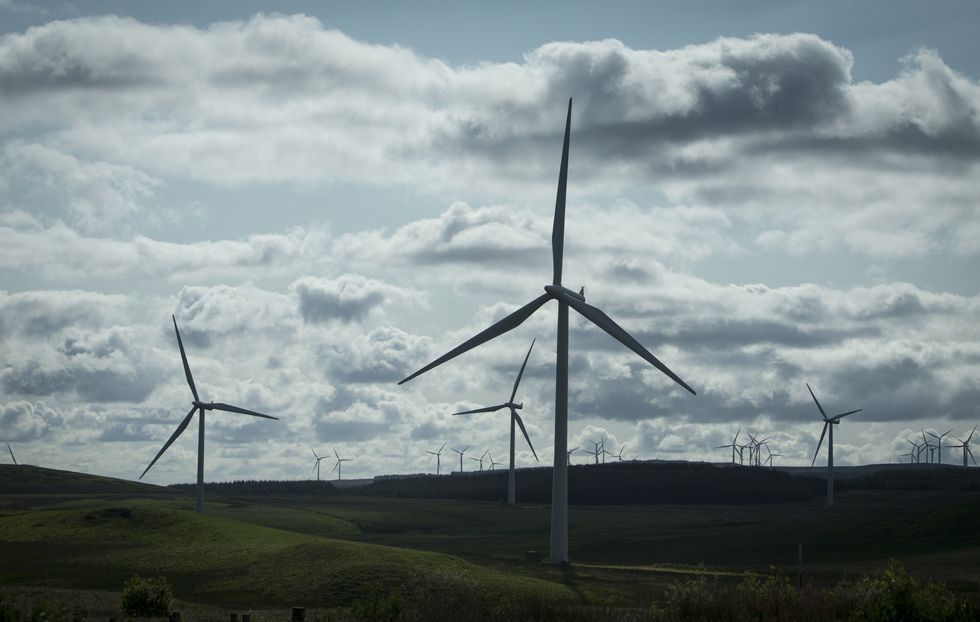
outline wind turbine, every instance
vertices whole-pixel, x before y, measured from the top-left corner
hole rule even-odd
[[[6,443],[6,444],[12,460],[14,465],[18,464],[15,457],[13,453],[9,442]]]
[[[460,472],[463,472],[463,457],[467,449],[469,449],[470,445],[468,445],[461,450],[458,450],[454,448],[451,448],[452,451],[459,454],[460,464]]]
[[[601,449],[602,441],[591,441],[594,446],[594,450],[591,452],[586,452],[592,454],[595,458],[595,464],[598,465],[599,463],[599,456],[604,449]]]
[[[968,453],[975,465],[978,465],[970,449],[970,442],[977,429],[976,425],[966,440],[964,441],[956,437],[956,440],[960,441],[961,445],[953,446],[951,447],[958,447],[963,449],[963,466],[968,467],[967,458]]]
[[[833,425],[839,425],[841,419],[846,416],[859,412],[864,409],[854,410],[839,414],[832,417],[828,418],[825,412],[807,382],[806,385],[822,416],[824,421],[823,429],[811,466],[815,463],[816,458],[825,435],[829,429],[828,448],[827,503],[828,507],[833,507]]]
[[[334,451],[336,459],[335,465],[331,472],[336,471],[337,473],[337,479],[341,481],[342,469],[342,462],[353,460],[351,459],[342,459],[336,451],[334,448]]]
[[[569,563],[568,533],[567,461],[569,306],[690,392],[696,394],[686,383],[601,310],[585,302],[584,289],[577,293],[561,285],[562,276],[566,197],[572,102],[570,98],[567,112],[552,234],[553,268],[553,282],[544,287],[545,293],[455,348],[402,380],[401,384],[449,360],[517,327],[548,301],[553,299],[558,302],[556,365],[555,420],[550,545],[549,558],[552,563]]]
[[[512,393],[508,401],[502,404],[455,413],[454,416],[486,412],[494,412],[506,408],[510,410],[510,463],[508,477],[508,504],[516,504],[515,447],[515,423],[519,426],[536,460],[539,461],[522,420],[516,411],[523,408],[523,403],[518,404],[514,402],[519,385],[531,352],[534,346],[535,340],[533,340],[514,383]]]
[[[926,438],[926,434],[923,429],[920,429],[923,440],[923,445],[927,451],[927,462],[931,464],[933,461],[935,449],[935,446],[929,442]]]
[[[500,463],[495,461],[492,457],[492,454],[490,454],[488,449],[488,455],[490,462],[490,470],[495,470],[495,467],[498,466],[502,465],[505,463]]]
[[[479,458],[475,458],[471,457],[467,459],[469,459],[479,463],[479,469],[481,473],[484,470],[483,465],[485,459],[490,450],[486,450],[483,455],[482,454]]]
[[[201,401],[192,376],[175,318],[172,316],[186,379],[194,399],[190,410],[167,441],[140,476],[142,478],[169,447],[188,426],[195,412],[199,412],[198,449],[197,478],[196,509],[197,513],[203,513],[204,463],[205,421],[205,410],[218,410],[248,415],[267,419],[278,420],[278,418],[228,404],[211,402],[207,403]]]
[[[907,438],[906,440],[912,447],[910,454],[910,463],[918,463],[921,453],[920,445],[918,443]]]
[[[570,466],[570,460],[571,454],[575,451],[579,449],[579,447],[578,446],[571,449],[567,450],[566,455],[567,459],[567,463],[566,466]]]
[[[437,452],[433,452],[429,450],[424,450],[428,453],[437,457],[437,475],[441,474],[440,473],[441,459],[441,454],[446,444],[445,441]]]
[[[314,455],[316,460],[315,469],[317,477],[317,481],[320,481],[320,463],[322,460],[327,458],[327,456],[322,457],[318,456],[311,446],[311,450]]]
[[[737,443],[737,439],[740,433],[740,427],[739,427],[735,436],[731,444],[715,447],[715,449],[731,447],[732,451],[732,464],[735,465],[735,459]]]
[[[781,457],[781,454],[772,452],[767,443],[765,446],[767,450],[768,454],[767,463],[770,468],[774,468],[773,461],[773,457]]]
[[[946,432],[938,436],[930,432],[929,435],[937,439],[938,443],[937,450],[938,463],[942,465],[942,438],[951,433],[953,429],[951,429]]]
[[[611,455],[618,458],[618,462],[623,462],[623,458],[622,455],[627,445],[625,443],[621,448],[618,454],[609,454]]]

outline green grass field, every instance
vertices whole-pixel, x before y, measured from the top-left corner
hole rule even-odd
[[[231,610],[265,610],[299,605],[338,612],[386,593],[415,593],[450,601],[462,594],[489,602],[512,600],[563,603],[580,607],[647,608],[662,598],[669,585],[695,572],[704,572],[717,581],[733,581],[747,573],[796,575],[797,544],[803,544],[805,581],[825,586],[885,566],[891,558],[901,561],[912,575],[943,580],[956,592],[976,599],[980,594],[980,493],[948,491],[845,491],[832,511],[819,500],[779,504],[738,505],[572,506],[570,517],[571,569],[527,560],[528,550],[547,555],[550,511],[547,505],[330,495],[210,495],[204,516],[194,513],[192,498],[150,488],[112,487],[109,482],[81,479],[96,490],[86,494],[73,476],[60,488],[55,475],[44,474],[44,484],[25,494],[25,483],[4,487],[14,476],[0,468],[0,584],[3,590],[78,590],[106,594],[117,593],[130,575],[167,576],[178,600]]]

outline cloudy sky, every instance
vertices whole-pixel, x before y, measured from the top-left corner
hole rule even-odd
[[[980,57],[974,30],[980,11],[971,2],[945,2],[938,8],[906,2],[746,3],[616,3],[570,11],[560,3],[498,3],[469,14],[453,3],[317,3],[199,3],[41,2],[0,0],[0,441],[10,441],[21,462],[136,478],[191,407],[170,316],[177,316],[201,397],[279,415],[278,423],[216,412],[208,417],[207,479],[310,477],[315,450],[349,457],[345,477],[435,470],[426,449],[467,445],[506,459],[507,418],[496,413],[453,418],[450,412],[504,401],[532,338],[537,340],[518,399],[538,454],[550,464],[553,433],[555,304],[499,339],[399,387],[395,382],[539,294],[551,277],[550,235],[565,109],[574,97],[564,281],[613,317],[699,392],[692,397],[583,319],[572,317],[569,447],[607,436],[607,447],[628,457],[719,460],[737,428],[770,437],[779,464],[810,464],[822,425],[804,383],[808,382],[831,413],[864,408],[837,429],[835,459],[844,464],[895,461],[922,428],[964,437],[980,418]],[[195,434],[191,428],[146,475],[158,484],[194,480]],[[534,464],[530,451],[520,445],[519,464]]]

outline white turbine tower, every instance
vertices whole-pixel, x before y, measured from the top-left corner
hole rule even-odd
[[[726,445],[715,447],[715,449],[726,448],[732,448],[732,464],[735,464],[736,449],[740,446],[737,445],[737,440],[740,433],[740,427],[739,427],[731,443]]]
[[[690,392],[696,394],[686,383],[601,310],[586,303],[583,291],[575,292],[561,285],[563,261],[564,227],[572,102],[570,98],[567,113],[552,234],[553,268],[553,282],[544,287],[545,293],[483,331],[399,382],[401,384],[449,360],[517,327],[548,301],[556,299],[558,306],[556,364],[555,419],[550,545],[549,558],[552,563],[569,563],[568,531],[567,461],[569,306]]]
[[[937,462],[942,465],[942,440],[945,436],[950,434],[952,432],[952,428],[943,434],[937,435],[931,432],[927,433],[938,441],[937,448]]]
[[[441,474],[440,473],[441,461],[441,453],[445,447],[446,443],[444,442],[437,452],[435,452],[428,450],[424,450],[428,453],[437,457],[437,475]]]
[[[186,379],[193,395],[192,407],[172,435],[156,455],[148,466],[140,476],[142,478],[169,447],[188,426],[195,412],[199,412],[198,449],[197,480],[196,511],[203,514],[204,460],[205,426],[205,410],[218,410],[242,414],[269,419],[278,420],[278,418],[224,403],[202,402],[199,397],[189,366],[175,318],[172,316]]]
[[[807,387],[823,418],[824,422],[823,429],[811,466],[813,466],[825,435],[826,435],[829,429],[828,448],[827,502],[828,507],[833,507],[834,503],[833,472],[833,425],[839,425],[841,419],[846,416],[859,412],[864,409],[854,410],[839,414],[832,417],[828,418],[825,412],[807,382]]]
[[[515,424],[519,426],[536,460],[538,459],[523,422],[517,411],[523,407],[522,403],[513,402],[535,341],[533,340],[515,381],[510,399],[503,404],[454,413],[454,416],[496,411],[506,408],[510,410],[510,464],[508,476],[508,504],[516,504],[515,469]]]
[[[320,457],[311,446],[311,451],[315,457],[315,465],[314,469],[316,473],[317,477],[317,481],[320,481],[320,462],[329,456]]]
[[[463,459],[465,452],[469,449],[470,445],[466,445],[462,450],[458,450],[452,447],[451,450],[459,455],[460,465],[460,472],[463,472]]]
[[[336,471],[337,473],[337,480],[342,480],[342,463],[346,461],[351,461],[351,459],[342,459],[339,455],[335,449],[332,451],[335,453],[336,461],[335,465],[331,472]]]
[[[978,465],[970,449],[970,442],[977,429],[976,425],[968,437],[965,441],[955,437],[961,444],[953,446],[952,447],[957,447],[962,449],[963,466],[968,467],[967,458],[968,454],[973,461],[975,465]]]

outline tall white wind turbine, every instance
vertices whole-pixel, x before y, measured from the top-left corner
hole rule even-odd
[[[463,472],[463,459],[465,452],[469,449],[470,445],[466,445],[462,450],[458,450],[452,447],[451,450],[459,455],[460,465],[460,472]]]
[[[336,471],[337,473],[337,480],[341,480],[342,472],[342,463],[346,461],[351,461],[351,459],[342,459],[339,455],[335,449],[334,450],[336,461],[335,465],[331,472]]]
[[[740,446],[737,445],[737,440],[740,433],[740,427],[739,427],[733,439],[732,443],[725,445],[715,447],[715,449],[724,448],[732,448],[732,464],[735,464],[736,449]]]
[[[977,429],[976,425],[968,437],[965,441],[955,437],[961,444],[952,446],[955,448],[957,447],[962,449],[962,458],[964,467],[968,467],[967,458],[968,454],[976,466],[977,464],[970,448],[970,442]]]
[[[441,453],[445,447],[446,443],[444,442],[437,452],[435,452],[428,450],[424,450],[428,453],[437,457],[437,475],[441,474],[440,473],[441,463]]]
[[[200,400],[189,366],[175,318],[172,316],[186,379],[193,395],[192,407],[171,436],[140,476],[142,478],[169,447],[188,426],[195,412],[199,412],[198,449],[196,511],[203,514],[204,460],[205,426],[205,411],[212,410],[217,410],[242,414],[274,420],[278,418],[228,404],[211,402],[205,403]]]
[[[931,432],[927,433],[937,440],[937,462],[942,465],[942,440],[945,436],[950,434],[952,432],[952,428],[946,432],[942,434],[938,435],[934,434]]]
[[[808,383],[806,385],[824,420],[824,424],[823,429],[811,466],[813,466],[822,443],[825,436],[829,429],[828,448],[828,464],[827,487],[827,507],[833,507],[834,503],[833,472],[833,426],[838,425],[843,417],[859,412],[864,409],[854,410],[839,414],[828,418],[824,410],[815,396]]]
[[[510,399],[502,404],[455,413],[453,416],[496,411],[506,408],[510,410],[510,463],[508,477],[508,504],[516,504],[515,472],[515,424],[519,426],[536,460],[538,459],[524,424],[516,410],[522,409],[523,404],[514,402],[519,385],[535,342],[533,339],[532,343],[523,362],[515,381]]]
[[[425,372],[517,327],[548,301],[556,299],[558,306],[556,364],[555,419],[551,520],[551,532],[549,558],[552,563],[569,563],[568,536],[567,460],[569,308],[573,309],[693,394],[693,389],[601,310],[586,303],[584,292],[575,292],[561,285],[563,258],[564,230],[572,101],[570,98],[567,113],[552,233],[553,269],[553,282],[544,287],[545,293],[452,350],[423,367],[398,383],[402,384]]]
[[[317,481],[320,481],[320,462],[329,456],[320,457],[311,446],[311,451],[315,457],[315,465],[314,469],[316,473],[317,477]]]

